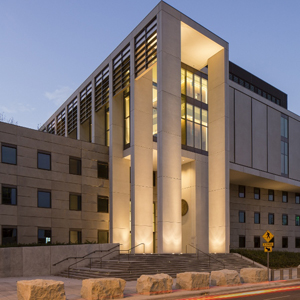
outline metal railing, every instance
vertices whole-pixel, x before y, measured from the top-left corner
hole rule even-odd
[[[80,257],[83,258],[79,261],[77,261],[68,266],[68,279],[69,277],[69,272],[72,266],[73,266],[85,260],[90,260],[90,264],[89,265],[91,270],[92,264],[92,260],[95,259],[99,260],[100,258],[100,268],[102,268],[102,262],[103,258],[115,252],[118,252],[119,254],[118,258],[119,258],[120,261],[120,253],[122,251],[127,252],[127,259],[129,262],[129,255],[131,252],[131,250],[136,248],[141,245],[143,245],[143,252],[145,255],[145,243],[141,243],[127,250],[120,250],[120,249],[112,251],[100,257],[85,257],[88,256],[90,254],[97,252],[97,250],[88,254],[84,257]],[[114,247],[109,250],[111,250],[117,247]]]
[[[90,255],[98,252],[109,252],[114,249],[118,247],[123,244],[119,244],[109,249],[105,250],[96,250],[85,255],[81,257],[68,257],[52,265],[55,266],[61,263],[70,259],[81,259],[85,258]]]
[[[224,263],[221,261],[215,258],[209,254],[204,252],[201,250],[190,244],[187,244],[186,247],[186,253],[188,253],[187,250],[188,246],[192,247],[192,248],[196,249],[196,254],[197,260],[199,256],[198,255],[199,251],[200,252],[205,255],[208,256],[208,265],[210,268],[210,259],[212,259],[217,262],[223,265],[224,269],[225,267],[225,263]]]

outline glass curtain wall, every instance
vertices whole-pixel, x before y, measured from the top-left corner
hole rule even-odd
[[[189,67],[187,70],[184,66],[181,70],[181,130],[182,144],[184,149],[204,154],[208,152],[208,132],[207,130],[208,126],[207,81],[207,75],[196,70],[192,72]]]

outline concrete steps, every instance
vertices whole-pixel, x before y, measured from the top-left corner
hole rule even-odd
[[[253,264],[233,254],[212,254],[210,259],[209,257],[203,254],[199,255],[197,260],[196,254],[132,254],[128,255],[122,254],[112,259],[100,261],[95,258],[90,266],[76,268],[75,266],[59,274],[61,276],[79,279],[113,277],[122,278],[128,281],[136,280],[142,275],[164,273],[168,274],[174,278],[177,273],[186,272],[209,272],[216,270],[224,269],[224,263],[226,269],[239,270],[242,268],[251,266]]]

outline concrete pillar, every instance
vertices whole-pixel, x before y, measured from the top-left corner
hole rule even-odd
[[[94,129],[94,142],[98,144],[105,145],[105,106],[103,106],[99,111],[95,112],[94,117],[94,121],[93,125]]]
[[[181,208],[181,139],[180,108],[181,98],[180,81],[181,59],[180,34],[180,20],[170,15],[164,11],[160,11],[158,15],[158,51],[157,55],[158,99],[158,132],[157,136],[158,176],[158,198],[157,202],[158,224],[158,253],[180,253],[182,249]]]
[[[208,59],[208,103],[209,107],[208,112],[209,145],[208,149],[209,153],[209,252],[225,253],[229,252],[230,236],[230,221],[229,198],[229,104],[228,71],[228,49],[223,49]]]
[[[123,93],[120,93],[113,98],[112,76],[109,77],[109,85],[110,89],[109,94],[109,108],[110,116],[109,120],[110,126],[109,164],[110,203],[110,243],[118,243],[122,244],[120,249],[127,250],[130,248],[130,228],[129,224],[130,204],[130,161],[123,158],[123,124],[124,120],[123,111]],[[112,62],[110,62],[110,74],[112,74]]]
[[[131,111],[130,115],[131,121],[131,235],[132,247],[141,243],[145,243],[145,249],[147,253],[153,253],[153,135],[152,90],[152,70],[150,69],[141,77],[134,81],[134,85],[131,84]],[[140,246],[135,249],[135,253],[143,252],[143,247]]]

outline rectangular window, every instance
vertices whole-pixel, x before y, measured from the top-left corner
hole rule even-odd
[[[110,107],[106,106],[105,111],[105,145],[108,146],[109,146],[110,142],[110,126],[109,121],[110,123],[109,118],[109,108]]]
[[[70,230],[69,237],[69,242],[73,244],[81,244],[82,242],[82,234],[80,230]]]
[[[13,145],[2,145],[1,150],[1,159],[2,163],[13,164],[17,165],[17,146]]]
[[[186,73],[186,95],[192,98],[193,98],[193,73],[192,73],[188,71]]]
[[[268,224],[273,225],[274,225],[274,213],[269,213],[268,216]]]
[[[274,201],[274,190],[268,190],[268,200],[270,201]]]
[[[240,184],[239,189],[239,195],[238,193],[239,197],[240,198],[245,198],[245,186],[241,186]]]
[[[245,236],[239,236],[239,248],[245,248]]]
[[[108,213],[109,211],[109,198],[105,196],[98,196],[97,201],[97,211],[103,213]]]
[[[69,173],[72,174],[77,175],[81,175],[81,160],[80,158],[70,157],[69,158]]]
[[[258,212],[254,212],[254,224],[260,224],[260,213]]]
[[[295,202],[296,204],[300,204],[300,194],[298,193],[296,193],[295,196]]]
[[[208,100],[207,96],[208,92],[207,93],[208,89],[208,84],[206,79],[202,78],[201,81],[202,85],[201,83],[202,95],[202,102],[207,104],[208,103],[207,99]]]
[[[288,237],[282,237],[282,248],[288,248]]]
[[[51,244],[51,229],[38,229],[38,243],[41,244]]]
[[[37,156],[38,164],[38,168],[41,169],[47,170],[51,170],[51,154],[42,152],[38,152]]]
[[[245,211],[239,211],[239,223],[245,223]]]
[[[288,215],[286,214],[282,214],[282,225],[288,225]]]
[[[124,148],[130,145],[130,91],[128,87],[123,93],[124,109]]]
[[[295,226],[300,226],[300,216],[298,215],[296,215],[295,218]]]
[[[17,228],[7,227],[9,228],[3,227],[2,228],[2,245],[17,244]]]
[[[17,189],[16,187],[8,186],[2,186],[2,204],[9,205],[17,205]]]
[[[287,203],[288,201],[288,193],[286,192],[282,192],[282,202]]]
[[[108,163],[106,162],[102,162],[98,161],[98,178],[107,179],[109,179],[109,170]]]
[[[254,248],[260,248],[260,236],[254,236]]]
[[[102,244],[103,243],[109,243],[109,231],[107,230],[98,230],[98,243]]]
[[[81,195],[79,194],[69,194],[69,208],[70,210],[81,211]]]
[[[300,248],[300,237],[296,237],[295,240],[295,248]]]
[[[254,188],[254,199],[259,200],[260,198],[260,189],[258,188]]]
[[[45,208],[51,208],[51,192],[49,191],[38,191],[38,207]]]

